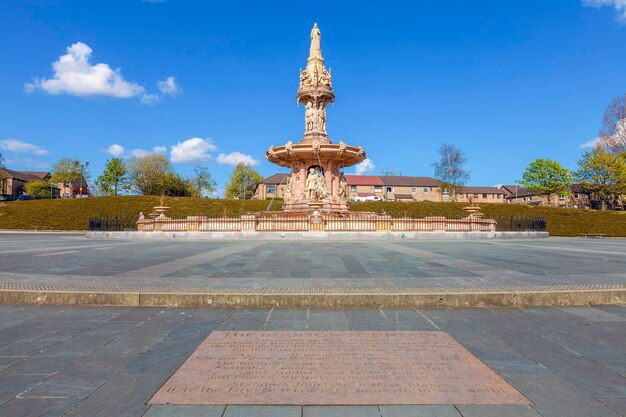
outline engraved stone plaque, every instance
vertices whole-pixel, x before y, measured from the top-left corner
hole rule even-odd
[[[309,405],[444,404],[530,404],[525,397],[445,332],[435,331],[356,332],[340,331],[307,332],[303,331],[214,331],[170,378],[152,398],[149,404],[200,404],[215,405],[238,404]]]

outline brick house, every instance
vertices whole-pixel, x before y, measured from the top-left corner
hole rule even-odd
[[[43,181],[48,182],[52,176],[49,172],[29,171],[17,171],[1,168],[0,171],[0,195],[5,196],[10,196],[14,197],[25,194],[24,186],[27,182],[36,181]],[[61,194],[61,189],[58,184],[51,187],[51,192],[53,197],[59,197]]]

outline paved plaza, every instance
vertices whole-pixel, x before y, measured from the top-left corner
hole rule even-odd
[[[614,417],[626,415],[626,306],[609,306],[518,309],[383,309],[357,310],[273,309],[174,309],[148,308],[0,306],[0,417],[63,416],[210,417],[382,417]],[[391,331],[445,331],[527,397],[531,405],[443,405],[324,407],[316,406],[203,406],[147,405],[148,400],[213,330],[291,330],[308,331],[335,330],[351,332],[368,330]]]
[[[339,309],[293,308],[163,308],[0,305],[0,417],[40,416],[245,417],[600,417],[626,416],[626,304],[579,307],[436,309],[421,308]],[[489,241],[350,242],[124,241],[89,240],[81,234],[0,233],[0,284],[146,287],[287,288],[365,288],[474,287],[512,285],[600,285],[625,283],[626,240],[560,239]],[[317,406],[313,397],[305,406],[188,405],[148,405],[148,401],[214,330],[311,331],[444,331],[526,397],[531,405],[480,405],[476,404]]]
[[[355,241],[192,241],[174,241],[91,240],[81,234],[3,233],[0,237],[0,284],[46,284],[94,286],[253,288],[401,288],[605,284],[625,284],[626,239],[598,239],[556,238],[533,240],[359,242]]]

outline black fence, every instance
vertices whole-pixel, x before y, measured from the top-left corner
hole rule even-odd
[[[116,216],[114,217],[93,217],[88,220],[88,231],[137,231],[137,216],[129,217],[124,217]]]
[[[543,232],[547,231],[547,223],[546,218],[540,217],[530,217],[508,216],[506,217],[493,217],[496,221],[496,231],[512,231],[517,232],[530,231]]]

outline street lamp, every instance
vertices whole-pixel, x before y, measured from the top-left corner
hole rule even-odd
[[[393,174],[393,171],[389,171],[384,169],[381,169],[381,172],[384,176],[385,174],[385,184],[384,197],[384,201],[387,201],[388,199],[388,176],[391,174]]]
[[[84,173],[84,169],[89,166],[89,162],[81,163],[78,161],[76,161],[76,165],[80,165],[81,170],[80,171],[80,182],[79,195],[81,199],[83,195]]]

